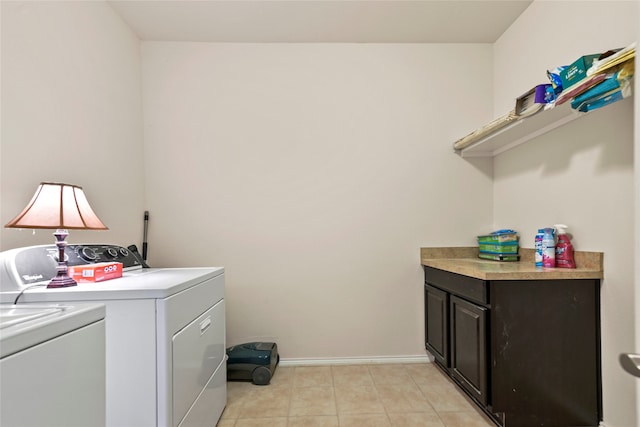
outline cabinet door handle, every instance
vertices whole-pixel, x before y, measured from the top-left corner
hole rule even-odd
[[[624,353],[619,356],[620,363],[625,371],[634,376],[640,377],[640,354],[636,354]]]
[[[200,334],[202,335],[210,327],[211,323],[211,318],[209,317],[205,318],[200,324]]]

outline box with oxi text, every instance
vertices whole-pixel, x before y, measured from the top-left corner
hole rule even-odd
[[[85,265],[73,266],[69,267],[69,276],[78,282],[97,282],[122,277],[122,263],[116,262],[104,262],[102,263],[98,263]]]

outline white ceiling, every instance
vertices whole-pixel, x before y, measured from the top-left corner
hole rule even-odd
[[[344,42],[367,43],[493,43],[530,4],[532,0],[465,1],[395,0],[211,0],[109,0],[110,5],[138,35],[141,40],[221,42]]]

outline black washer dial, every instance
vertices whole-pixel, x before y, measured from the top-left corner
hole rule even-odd
[[[94,261],[98,258],[98,256],[93,248],[85,246],[79,248],[78,254],[80,257],[82,259],[89,262]]]
[[[105,254],[106,255],[112,258],[117,258],[118,256],[118,251],[117,249],[113,247],[110,247],[106,249]]]

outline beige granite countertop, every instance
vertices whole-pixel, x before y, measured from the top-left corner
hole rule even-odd
[[[541,280],[564,279],[603,279],[603,260],[604,254],[599,252],[575,252],[575,257],[577,268],[573,269],[557,268],[536,268],[534,262],[534,249],[520,248],[521,261],[515,262],[506,262],[478,259],[478,247],[436,247],[434,248],[421,248],[421,261],[423,265],[484,280]]]

